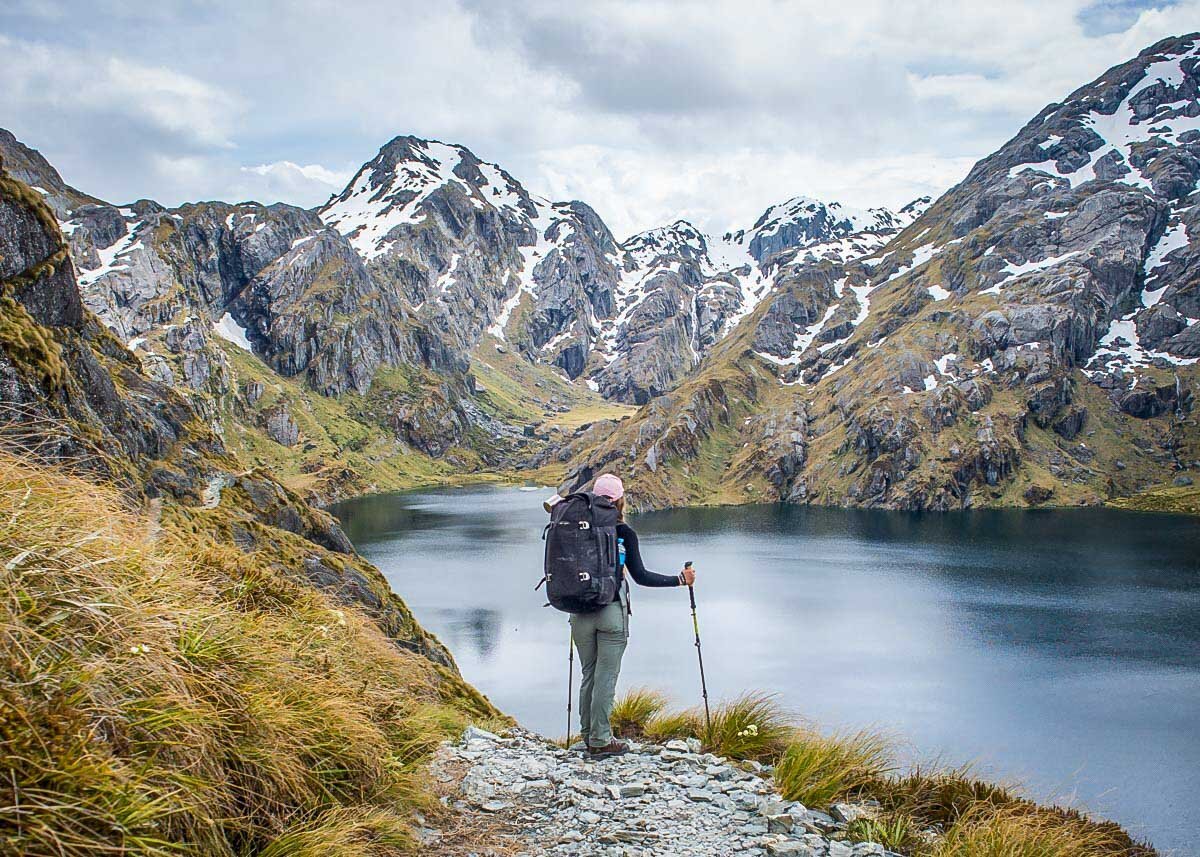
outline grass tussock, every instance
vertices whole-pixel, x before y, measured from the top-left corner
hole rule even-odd
[[[644,735],[647,740],[659,742],[664,742],[668,740],[698,737],[703,733],[704,725],[703,712],[695,710],[684,711],[664,711],[657,714],[648,721],[644,729]]]
[[[774,696],[749,693],[719,705],[711,713],[711,728],[702,729],[700,736],[703,745],[712,752],[732,758],[771,763],[778,759],[793,738],[795,730],[788,714],[782,710]]]
[[[941,837],[929,851],[930,857],[1094,857],[1098,855],[1121,853],[1122,844],[1112,836],[1111,832],[1096,824],[1064,824],[1052,814],[1023,812],[1018,808],[995,809],[981,802],[969,811]]]
[[[668,703],[666,697],[660,693],[646,688],[636,688],[628,691],[615,701],[610,718],[614,734],[623,737],[637,737],[645,734],[647,724],[666,708]]]
[[[419,655],[397,649],[369,619],[286,577],[265,557],[177,531],[165,517],[160,530],[125,507],[116,493],[0,453],[0,771],[0,841],[6,854],[75,855],[405,854],[413,851],[408,819],[413,811],[436,809],[421,764],[440,741],[462,729],[468,716],[447,702],[447,674]]]
[[[796,800],[808,806],[825,807],[841,799],[868,792],[873,785],[883,782],[894,766],[888,742],[879,735],[867,731],[830,735],[824,735],[807,728],[797,729],[776,764],[775,778],[782,795],[789,800]]]
[[[1020,796],[1013,788],[981,780],[967,767],[935,767],[898,771],[892,742],[872,730],[826,734],[792,718],[771,695],[748,694],[717,706],[712,713],[712,729],[706,729],[702,710],[671,711],[663,695],[642,687],[624,695],[614,707],[613,726],[622,736],[657,741],[675,738],[698,738],[706,750],[732,759],[757,761],[772,766],[775,783],[784,798],[821,810],[843,801],[872,805],[876,809],[848,825],[840,835],[849,841],[878,843],[897,853],[924,857],[1156,857],[1153,848],[1133,841],[1116,823],[1093,820],[1074,809],[1042,806]]]

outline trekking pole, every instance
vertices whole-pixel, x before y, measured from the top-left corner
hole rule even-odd
[[[567,712],[568,721],[565,741],[566,745],[566,749],[570,749],[571,742],[570,741],[572,717],[573,674],[573,639],[569,633],[569,666],[568,689]]]
[[[698,658],[705,714],[706,733],[711,739],[711,722],[708,697],[704,670],[700,637],[698,627],[697,610],[693,587],[689,584],[689,596]],[[692,567],[692,561],[685,562],[685,568]]]

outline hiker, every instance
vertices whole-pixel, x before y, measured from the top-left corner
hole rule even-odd
[[[627,743],[615,739],[611,731],[610,718],[621,661],[628,641],[630,607],[629,586],[624,573],[626,569],[637,584],[650,587],[691,586],[695,580],[695,570],[689,566],[676,575],[659,574],[647,569],[641,557],[637,533],[624,519],[624,489],[621,480],[613,474],[604,473],[595,480],[591,494],[610,500],[616,511],[616,541],[621,553],[618,560],[616,590],[610,601],[599,609],[586,612],[572,612],[570,619],[572,639],[580,658],[583,673],[579,694],[581,736],[587,753],[593,757],[621,755],[629,750]]]

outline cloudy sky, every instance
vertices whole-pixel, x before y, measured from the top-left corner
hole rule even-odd
[[[1200,29],[1200,0],[841,0],[729,0],[722,2],[635,0],[288,0],[5,0],[0,8],[0,125],[43,152],[74,186],[116,203],[147,196],[168,204],[199,199],[285,201],[308,206],[322,202],[393,136],[407,133],[465,144],[483,159],[501,163],[534,193],[589,201],[620,237],[682,216],[713,232],[749,225],[766,206],[799,193],[861,206],[893,205],[948,188],[1038,111],[1161,37]]]

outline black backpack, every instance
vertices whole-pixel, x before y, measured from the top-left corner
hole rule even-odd
[[[551,519],[543,534],[545,541],[544,578],[549,604],[559,610],[571,613],[588,613],[602,609],[615,599],[619,584],[618,553],[616,530],[619,512],[611,499],[588,492],[571,493],[551,508]]]

